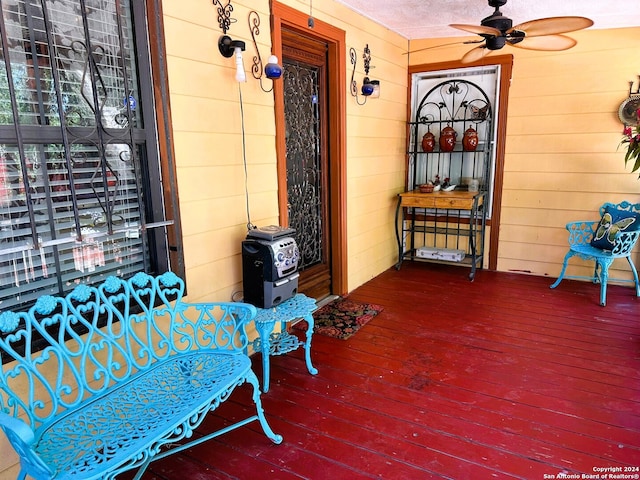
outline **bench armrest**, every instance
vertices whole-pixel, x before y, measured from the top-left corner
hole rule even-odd
[[[569,233],[569,237],[568,241],[570,247],[581,245],[589,245],[593,237],[599,222],[597,221],[577,221],[573,222],[570,222],[565,225]]]
[[[9,438],[9,439],[13,444],[13,439],[16,438],[24,445],[28,448],[33,443],[34,437],[34,433],[30,427],[25,422],[6,413],[0,411],[0,426],[5,432]]]
[[[585,245],[589,245],[592,240],[599,225],[599,221],[578,221],[565,224],[570,236],[568,240],[570,247]],[[614,247],[610,252],[615,255],[627,255],[634,247],[640,235],[640,231],[619,231],[615,234],[615,238],[613,241]]]
[[[246,326],[255,318],[257,311],[253,305],[240,302],[220,302],[196,303],[180,302],[171,310],[162,310],[158,313],[169,313],[172,318],[173,343],[177,351],[183,349],[179,345],[191,347],[195,345],[201,349],[219,349],[235,351],[243,354],[248,344]]]
[[[47,478],[52,477],[53,473],[40,458],[31,447],[34,441],[35,436],[33,431],[24,421],[0,411],[0,427],[5,433],[9,441],[16,452],[19,455],[22,471],[35,478]]]
[[[615,255],[625,255],[629,254],[634,247],[640,236],[640,231],[619,231],[616,235],[614,242],[614,247],[611,252]]]

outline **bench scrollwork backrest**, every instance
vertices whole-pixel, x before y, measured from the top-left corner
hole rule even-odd
[[[223,349],[231,354],[243,352],[247,345],[245,326],[257,313],[253,306],[240,303],[186,303],[182,301],[185,289],[184,282],[171,271],[156,277],[141,272],[126,280],[111,276],[98,286],[79,285],[65,297],[42,296],[28,312],[3,312],[0,316],[0,347],[12,361],[5,363],[0,371],[0,411],[15,417],[21,417],[34,429],[65,409],[74,407],[109,388],[113,384],[142,373],[154,364],[176,353],[200,348]]]

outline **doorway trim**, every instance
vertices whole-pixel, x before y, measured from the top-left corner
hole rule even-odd
[[[341,295],[348,293],[347,257],[346,172],[346,92],[344,87],[347,83],[346,76],[346,32],[315,18],[313,29],[308,26],[309,16],[299,11],[273,0],[271,8],[272,53],[282,59],[282,27],[327,42],[328,89],[329,121],[330,140],[328,145],[330,194],[329,205],[329,217],[331,232],[331,246],[332,294]],[[284,97],[282,82],[274,82],[275,122],[278,183],[279,199],[279,218],[281,225],[288,225],[288,212],[286,196],[281,193],[287,191],[286,178],[286,156]]]

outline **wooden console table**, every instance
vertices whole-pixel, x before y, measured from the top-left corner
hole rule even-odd
[[[474,192],[462,191],[421,193],[418,189],[398,194],[396,213],[396,236],[398,247],[398,261],[395,268],[400,269],[403,259],[420,260],[463,264],[471,267],[470,280],[474,279],[476,268],[482,268],[486,215],[483,207],[485,192]],[[422,257],[417,254],[420,247],[418,240],[422,239],[423,245],[444,250],[453,247],[458,250],[463,237],[468,238],[468,245],[463,246],[464,256],[459,262],[439,259]],[[468,228],[461,227],[468,222]]]

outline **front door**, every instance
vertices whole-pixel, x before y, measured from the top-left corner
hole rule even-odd
[[[332,293],[331,223],[329,219],[329,207],[330,193],[328,150],[329,134],[328,123],[329,107],[327,89],[327,43],[305,36],[299,33],[282,29],[283,80],[286,158],[286,200],[289,226],[296,230],[295,237],[300,250],[299,278],[299,291],[318,300]]]

